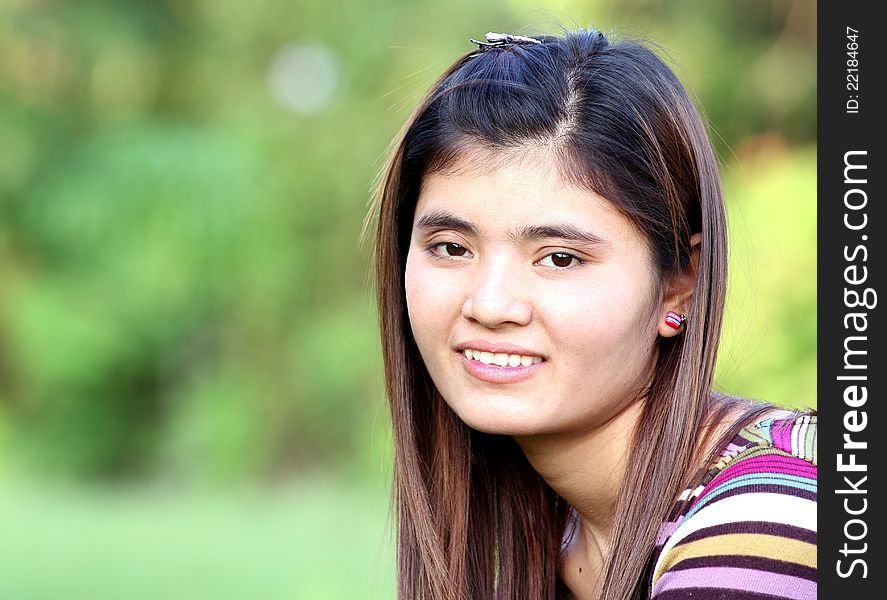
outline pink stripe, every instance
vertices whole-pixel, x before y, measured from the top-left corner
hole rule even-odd
[[[754,473],[768,473],[785,474],[816,479],[817,469],[805,460],[792,457],[786,457],[770,455],[745,459],[727,467],[710,482],[707,488],[742,475]]]
[[[653,597],[666,591],[690,588],[705,588],[735,590],[768,594],[795,600],[816,600],[816,583],[802,578],[752,569],[725,567],[704,567],[691,569],[668,571],[661,576],[654,587]]]
[[[727,468],[722,473],[725,477],[729,477],[734,473],[751,473],[768,472],[772,473],[793,475],[815,479],[817,474],[817,468],[804,460],[791,457],[759,457],[761,458],[748,459],[736,464],[733,468]]]
[[[792,433],[794,429],[799,424],[794,420],[788,421],[776,421],[771,427],[771,433],[775,447],[786,451],[792,453]]]
[[[766,475],[779,474],[791,475],[806,478],[816,482],[817,469],[802,459],[783,457],[779,457],[779,460],[773,460],[772,456],[744,459],[732,466],[728,467],[714,478],[705,488],[693,502],[694,505],[711,493],[715,489],[741,476],[758,473]]]
[[[817,473],[817,468],[805,460],[794,457],[788,457],[771,455],[745,459],[724,469],[718,476],[730,477],[733,473],[744,473],[763,472],[780,473],[815,478]]]

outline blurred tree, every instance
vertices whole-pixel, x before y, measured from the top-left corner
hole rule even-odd
[[[749,229],[759,231],[774,194],[785,208],[782,223],[813,227],[813,211],[792,209],[800,180],[811,184],[812,154],[798,150],[815,140],[815,11],[811,2],[773,0],[742,3],[650,0],[635,2],[551,1],[539,12],[537,1],[507,0],[483,4],[459,0],[442,12],[439,3],[384,0],[339,11],[319,2],[166,0],[17,0],[0,6],[0,298],[0,441],[4,463],[80,478],[154,476],[223,482],[277,476],[297,467],[359,465],[383,399],[374,318],[364,280],[370,258],[356,243],[372,180],[388,143],[427,86],[448,63],[488,29],[556,33],[560,22],[646,35],[662,42],[711,119],[719,152],[730,165],[739,154],[749,175],[729,176],[731,205],[745,211]],[[760,332],[784,331],[750,358],[742,340],[728,332],[724,384],[736,392],[795,402],[790,390],[809,380],[815,353],[811,281],[800,275],[811,266],[811,240],[803,236],[781,248],[783,269],[767,277],[798,273],[787,289],[762,282],[760,290],[781,295],[782,305]],[[785,149],[767,171],[753,158],[773,146]],[[766,379],[744,375],[769,364]],[[767,172],[766,186],[752,175]]]

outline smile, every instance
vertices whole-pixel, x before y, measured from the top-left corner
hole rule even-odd
[[[499,353],[494,353],[467,348],[463,350],[464,356],[470,360],[478,361],[486,365],[496,365],[502,367],[526,367],[535,364],[541,363],[543,359],[538,356],[531,356],[515,354]]]
[[[470,348],[466,348],[459,352],[462,364],[467,374],[476,379],[484,382],[496,384],[508,384],[522,382],[532,377],[547,365],[546,360],[539,356],[481,351]]]

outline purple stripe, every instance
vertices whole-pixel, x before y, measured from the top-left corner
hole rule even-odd
[[[745,445],[740,445],[730,442],[722,452],[721,456],[725,457],[728,456],[732,456],[744,450],[749,446]]]
[[[725,600],[724,590],[691,588],[692,589],[671,590],[667,590],[653,597],[653,600],[686,600],[691,597],[694,600]],[[785,600],[770,594],[750,592],[743,592],[740,600]],[[737,598],[732,595],[731,600]]]
[[[668,571],[661,576],[654,587],[653,595],[669,590],[692,588],[713,588],[745,591],[771,594],[794,600],[816,600],[816,583],[802,578],[765,572],[752,569],[725,567],[709,567],[676,571]]]
[[[815,581],[817,574],[817,569],[796,563],[773,558],[744,555],[712,555],[685,559],[670,568],[669,571],[677,571],[686,569],[728,566],[792,576]]]
[[[671,537],[677,528],[680,523],[683,519],[676,522],[670,522],[663,524],[657,536],[656,542],[655,546],[660,546],[664,544],[667,539]]]

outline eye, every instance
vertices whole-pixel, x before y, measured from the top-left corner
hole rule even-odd
[[[471,253],[465,247],[453,242],[443,242],[431,246],[430,250],[432,254],[442,257],[450,257],[454,258],[459,257],[471,257]]]
[[[582,260],[571,254],[563,252],[558,252],[547,255],[540,260],[539,259],[538,264],[548,267],[552,267],[560,269],[564,269],[576,266],[582,263]]]

